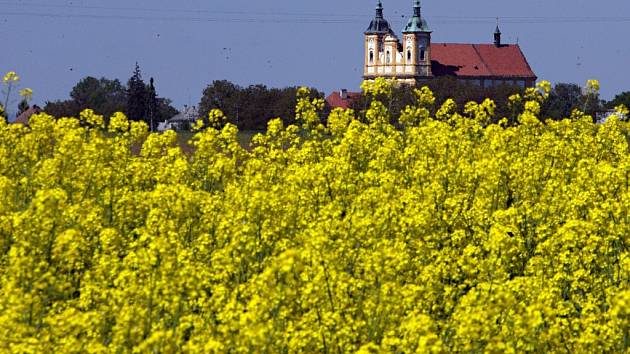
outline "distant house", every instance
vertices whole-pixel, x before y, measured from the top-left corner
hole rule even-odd
[[[360,97],[361,93],[357,92],[350,92],[345,89],[341,89],[343,90],[332,92],[326,99],[327,104],[332,108],[341,108],[346,109],[350,108],[355,101]]]
[[[183,131],[190,130],[192,124],[196,122],[200,118],[199,115],[198,109],[194,106],[189,107],[185,106],[183,110],[179,113],[173,117],[164,122],[159,123],[158,127],[158,131],[164,131],[168,130]]]
[[[615,110],[605,110],[607,111],[600,112],[596,114],[596,119],[598,123],[604,123],[613,115],[624,121],[628,119],[629,117],[622,113],[620,113]]]
[[[29,125],[29,121],[31,116],[38,114],[42,112],[41,108],[36,105],[34,105],[28,109],[18,116],[16,118],[14,122],[16,124],[21,124],[26,126]]]

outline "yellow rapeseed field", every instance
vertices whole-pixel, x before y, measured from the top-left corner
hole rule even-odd
[[[490,124],[495,105],[489,100],[459,108],[450,99],[432,115],[435,98],[427,88],[417,90],[417,105],[407,108],[394,126],[384,103],[375,100],[360,120],[352,110],[334,110],[325,123],[318,116],[324,102],[308,99],[308,90],[300,89],[296,125],[284,126],[280,120],[271,121],[265,134],[255,136],[250,150],[238,144],[236,126],[222,123],[222,112],[212,111],[207,125],[193,137],[194,153],[185,155],[177,145],[177,133],[150,134],[145,123],[129,122],[123,114],[113,115],[105,127],[103,118],[86,109],[79,117],[56,119],[43,113],[32,117],[29,127],[0,122],[0,353],[469,353],[577,353],[628,352],[630,345],[630,125],[613,116],[601,125],[579,112],[562,121],[547,121],[538,115],[550,85],[543,83],[521,96],[511,97],[519,121]],[[381,97],[390,94],[390,82],[364,83],[366,93]]]

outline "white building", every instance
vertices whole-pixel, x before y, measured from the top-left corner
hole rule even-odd
[[[195,106],[187,107],[189,106],[184,106],[184,109],[178,114],[164,122],[159,123],[157,130],[162,132],[171,129],[177,131],[181,131],[190,130],[192,124],[196,122],[200,118],[198,110]]]

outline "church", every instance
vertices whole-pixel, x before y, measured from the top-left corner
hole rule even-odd
[[[372,80],[378,77],[391,78],[407,84],[416,85],[436,77],[451,76],[459,80],[473,83],[483,87],[488,87],[505,84],[523,87],[534,87],[537,78],[528,63],[518,44],[502,44],[498,23],[494,35],[494,43],[481,44],[435,43],[431,41],[431,31],[426,20],[422,17],[420,1],[415,0],[412,16],[402,31],[402,37],[399,39],[385,18],[382,2],[378,0],[375,17],[365,32],[365,53],[364,80]]]

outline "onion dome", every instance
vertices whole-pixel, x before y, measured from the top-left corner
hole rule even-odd
[[[414,15],[409,20],[402,33],[404,33],[430,32],[428,24],[426,20],[422,19],[421,13],[421,9],[420,0],[415,0],[414,9]]]
[[[365,34],[388,34],[393,32],[387,20],[384,19],[383,14],[383,7],[381,1],[379,0],[376,9],[376,15],[365,32]]]

